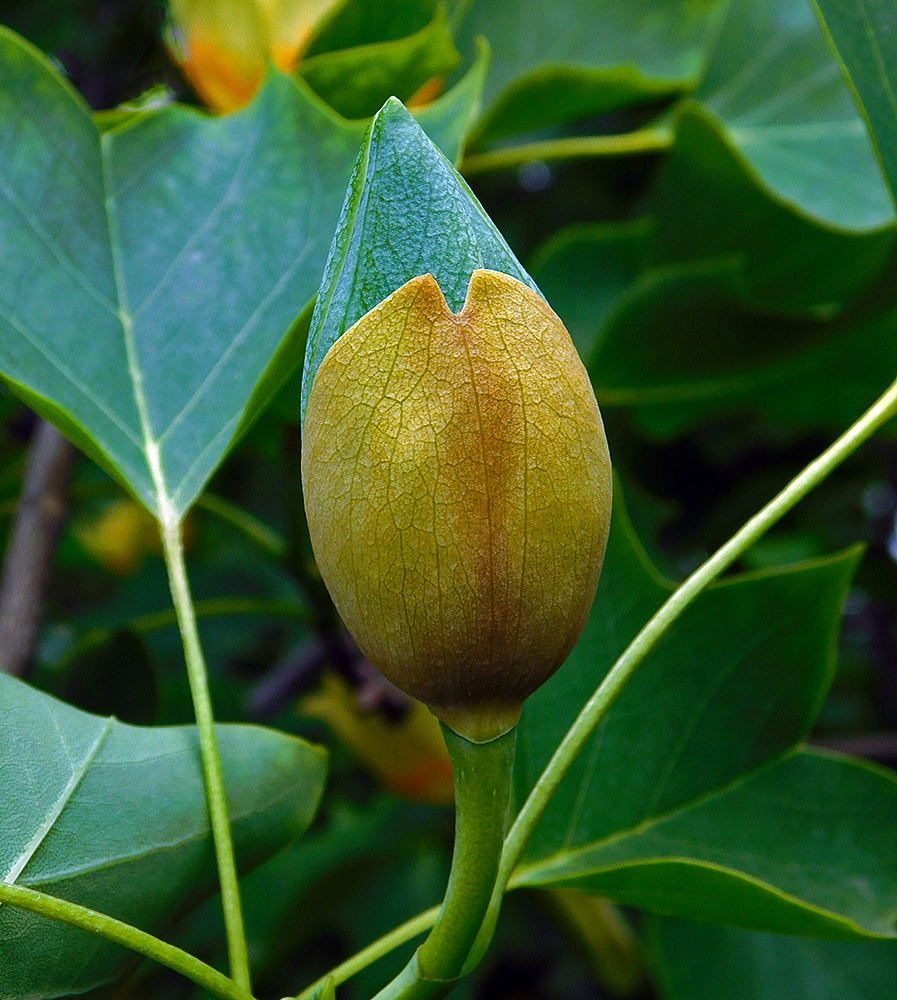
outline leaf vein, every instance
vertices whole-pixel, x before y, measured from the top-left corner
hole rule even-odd
[[[74,769],[70,778],[57,799],[50,808],[45,818],[4,877],[4,882],[10,885],[15,884],[59,818],[111,731],[113,720],[110,716],[106,722],[96,741],[89,749],[78,767]]]

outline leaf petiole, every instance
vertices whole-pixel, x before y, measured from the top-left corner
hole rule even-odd
[[[253,1000],[252,995],[220,972],[187,952],[129,924],[75,903],[25,887],[0,882],[0,903],[21,909],[68,924],[130,949],[175,971],[224,1000]]]
[[[428,930],[434,925],[442,907],[434,906],[412,918],[376,940],[329,972],[322,980],[318,980],[291,1000],[312,1000],[317,987],[329,977],[337,987],[387,954]]]
[[[537,160],[550,161],[663,152],[672,145],[673,137],[671,130],[654,127],[621,134],[589,136],[573,136],[522,144],[466,155],[460,166],[461,173],[466,176],[515,168]]]
[[[206,667],[198,632],[197,621],[187,578],[181,534],[181,521],[174,518],[167,518],[160,521],[164,554],[171,591],[183,644],[191,693],[196,717],[204,782],[218,869],[231,973],[235,982],[245,994],[252,994],[248,955],[230,822],[217,741]]]
[[[269,555],[280,560],[286,553],[288,543],[271,527],[241,507],[206,490],[197,500],[195,506],[205,510],[236,528],[248,539],[252,541]]]

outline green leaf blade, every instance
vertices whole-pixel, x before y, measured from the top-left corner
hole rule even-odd
[[[560,230],[538,249],[530,265],[532,276],[543,290],[547,299],[563,321],[587,368],[602,339],[601,330],[616,301],[637,278],[647,263],[653,226],[651,218],[643,217],[629,222],[572,225]]]
[[[365,124],[341,120],[299,83],[273,73],[252,104],[234,115],[216,118],[176,106],[146,112],[101,135],[80,100],[47,61],[9,31],[0,34],[0,138],[6,154],[0,174],[0,252],[8,263],[0,277],[0,371],[7,383],[105,465],[158,517],[177,520],[187,511],[243,426],[265,401],[255,393],[260,384],[268,396],[286,376],[297,352],[281,350],[296,320],[315,293]],[[428,111],[428,123],[455,156],[478,98],[481,64]]]
[[[315,374],[327,351],[348,328],[409,279],[430,272],[436,279],[451,310],[460,311],[473,270],[485,267],[511,275],[535,289],[533,282],[459,174],[433,144],[399,101],[391,98],[375,118],[369,136],[358,158],[324,273],[308,340],[302,390],[302,416]]]
[[[390,95],[407,101],[432,78],[444,77],[456,67],[460,59],[449,34],[445,7],[439,6],[431,20],[425,27],[403,38],[363,44],[314,56],[301,61],[298,71],[314,90],[341,114],[349,118],[371,117]]]
[[[569,0],[548,4],[532,0],[513,0],[498,5],[485,0],[477,0],[463,20],[459,45],[463,48],[479,35],[485,36],[493,47],[493,64],[485,94],[487,110],[479,125],[475,140],[478,144],[591,115],[602,114],[638,103],[667,97],[695,87],[725,4],[712,0],[673,6],[656,0],[629,0],[625,5],[604,0]]]
[[[86,714],[35,690],[9,676],[0,674],[0,709],[6,722],[0,759],[0,801],[4,802],[0,839],[0,871],[6,882],[32,887],[112,915],[146,929],[156,929],[215,887],[215,863],[207,818],[195,727],[141,728]],[[301,740],[258,727],[224,725],[217,729],[238,857],[244,871],[256,865],[301,834],[312,820],[322,793],[326,768],[325,753]],[[115,981],[129,962],[122,949],[65,925],[0,905],[0,998],[67,995]]]
[[[626,836],[587,848],[543,871],[533,880],[523,872],[519,884],[570,884],[658,912],[776,932],[831,937],[895,936],[894,918],[897,913],[897,863],[887,849],[883,832],[897,823],[897,782],[890,774],[855,761],[812,752],[798,752],[741,778],[722,791]]]
[[[895,17],[893,5],[886,0],[811,0],[817,12],[853,89],[861,112],[867,122],[893,197],[897,197],[897,57],[897,47],[894,43]]]
[[[800,0],[736,0],[731,4],[705,76],[695,95],[726,124],[731,142],[745,156],[769,188],[803,212],[833,226],[860,232],[893,224],[895,210],[881,177],[881,172],[862,121],[808,4]]]
[[[897,941],[836,941],[781,936],[660,917],[647,918],[647,943],[658,987],[664,1000],[833,1000],[891,1000],[897,969]]]
[[[747,157],[734,145],[725,123],[701,103],[684,101],[676,115],[675,142],[660,171],[648,204],[657,221],[657,255],[661,262],[700,260],[723,255],[739,255],[745,259],[745,277],[750,291],[767,306],[792,312],[810,310],[827,313],[841,309],[882,273],[895,245],[893,226],[866,231],[848,230],[811,217],[765,183]]]
[[[637,826],[654,815],[675,809],[788,749],[805,735],[832,673],[838,613],[859,553],[855,551],[796,570],[758,574],[721,583],[699,598],[640,667],[555,796],[530,845],[529,856],[547,856],[563,845],[570,848]],[[594,687],[634,635],[674,589],[650,567],[617,496],[613,526],[595,604],[582,638],[561,670],[525,704],[519,742],[521,792],[533,785],[550,753]],[[776,606],[777,616],[763,615],[762,608]],[[807,625],[811,615],[815,628],[792,628],[796,624]]]
[[[512,885],[572,885],[628,903],[682,916],[725,921],[768,930],[835,935],[892,935],[896,904],[891,860],[863,828],[863,804],[868,798],[886,818],[897,808],[897,786],[877,772],[856,776],[855,765],[794,751],[807,732],[831,680],[840,609],[859,554],[856,550],[803,565],[729,578],[698,597],[650,654],[585,747],[543,814]],[[521,797],[529,790],[577,710],[627,642],[672,590],[651,568],[618,504],[598,595],[586,631],[564,667],[524,705],[519,738],[518,782]],[[841,857],[838,847],[853,837],[859,847]],[[780,788],[780,810],[771,805]]]

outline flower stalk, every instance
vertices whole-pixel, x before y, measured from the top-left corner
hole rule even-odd
[[[427,1000],[444,995],[461,975],[471,948],[478,936],[495,887],[508,817],[516,740],[516,726],[499,738],[483,743],[475,743],[460,736],[443,724],[443,732],[452,762],[456,797],[455,845],[447,890],[434,927],[401,974],[376,996],[375,1000]]]

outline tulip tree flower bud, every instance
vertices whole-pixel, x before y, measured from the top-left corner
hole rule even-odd
[[[363,652],[394,683],[423,702],[454,731],[477,743],[497,737],[515,725],[522,702],[562,664],[583,629],[594,596],[607,540],[611,502],[611,467],[601,419],[587,374],[562,323],[538,294],[514,278],[487,269],[473,272],[462,312],[453,315],[432,275],[413,278],[368,313],[334,343],[318,369],[308,398],[303,449],[303,481],[310,534],[319,569],[339,611]]]

